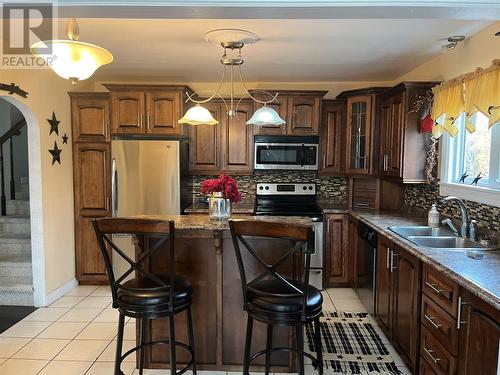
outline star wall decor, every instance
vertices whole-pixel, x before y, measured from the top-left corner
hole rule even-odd
[[[59,134],[58,126],[60,122],[61,121],[57,120],[57,119],[54,111],[53,111],[51,119],[47,119],[47,120],[50,125],[50,130],[49,135],[51,135],[54,131],[58,136]]]
[[[55,148],[47,150],[51,153],[52,157],[52,165],[54,165],[56,161],[60,164],[61,164],[60,153],[61,155],[62,149],[59,149],[56,140],[54,143],[54,147]]]
[[[68,137],[66,133],[62,136],[63,144],[67,144],[68,142],[69,137]]]

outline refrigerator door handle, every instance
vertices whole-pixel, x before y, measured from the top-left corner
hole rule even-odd
[[[115,158],[113,158],[112,161],[112,176],[111,180],[112,184],[112,217],[116,217],[118,206],[118,178],[117,163]]]

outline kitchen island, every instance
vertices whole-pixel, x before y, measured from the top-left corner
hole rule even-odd
[[[227,221],[211,221],[207,215],[138,216],[143,218],[174,220],[176,229],[175,239],[176,251],[176,273],[190,279],[193,285],[193,319],[197,361],[199,369],[241,371],[246,328],[246,314],[243,310],[243,302],[240,278],[228,223]],[[146,358],[146,368],[169,368],[169,349],[164,346],[156,346],[147,351]],[[280,246],[290,247],[289,240],[271,241],[267,239],[256,239],[251,242],[260,255],[273,261],[273,250]],[[311,225],[310,219],[301,217],[270,217],[238,215],[237,219],[291,223],[303,225]],[[168,337],[168,327],[165,318],[149,322],[147,337],[156,340]],[[167,263],[166,253],[160,250],[153,255],[153,259],[147,264],[148,270],[157,273],[167,272]],[[276,353],[273,357],[272,363],[277,366],[275,371],[289,372],[293,368],[292,356],[286,353]],[[254,328],[252,351],[260,350],[265,347],[266,330],[263,324],[256,322]],[[287,327],[275,327],[274,344],[278,346],[292,346],[291,330]],[[176,341],[187,342],[186,314],[181,313],[176,316]],[[296,258],[281,268],[283,274],[295,274],[302,266],[301,262]],[[178,348],[178,367],[190,357],[182,348]],[[247,257],[245,261],[255,263],[255,269],[260,268],[256,261]],[[255,360],[254,364],[263,365],[263,357]]]

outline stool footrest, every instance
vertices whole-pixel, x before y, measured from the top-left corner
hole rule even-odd
[[[250,356],[250,363],[256,358],[260,356],[269,352],[271,353],[276,352],[297,352],[297,349],[293,348],[285,347],[279,347],[275,348],[270,348],[269,350],[265,349],[259,351]],[[313,364],[313,366],[317,365],[318,359],[310,354],[305,352],[302,354],[312,360]]]

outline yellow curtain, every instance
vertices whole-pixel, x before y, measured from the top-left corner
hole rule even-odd
[[[500,60],[495,60],[490,68],[484,69],[479,68],[475,71],[458,77],[449,81],[445,82],[433,89],[434,97],[432,112],[432,116],[435,122],[433,132],[433,136],[437,138],[446,131],[452,136],[458,135],[458,128],[454,125],[454,121],[463,113],[467,114],[466,129],[470,132],[475,132],[475,127],[473,119],[475,114],[480,112],[489,118],[489,125],[490,127],[500,122]]]

